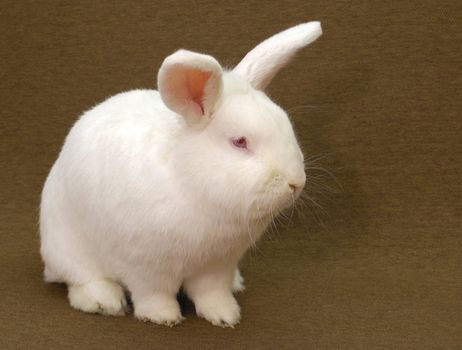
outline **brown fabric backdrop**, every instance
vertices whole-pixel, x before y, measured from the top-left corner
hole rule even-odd
[[[219,348],[280,349],[462,349],[462,219],[461,172],[462,6],[459,1],[309,1],[246,1],[241,3],[209,1],[3,1],[0,5],[0,130],[1,134],[0,289],[0,349],[21,348],[106,348],[215,349]],[[327,175],[323,182],[334,189],[326,199],[318,198],[325,211],[315,210],[322,223],[307,208],[271,233],[243,261],[242,268],[248,290],[238,297],[244,315],[241,324],[233,330],[216,328],[195,316],[191,304],[183,300],[187,322],[172,329],[139,322],[132,317],[117,318],[84,314],[68,307],[65,287],[43,283],[36,221],[41,187],[71,125],[82,111],[116,92],[143,87],[155,87],[156,72],[163,58],[181,47],[213,54],[223,65],[234,66],[253,45],[281,30],[307,20],[322,20],[325,35],[302,53],[274,80],[268,93],[290,113],[307,157],[324,154],[320,164],[334,173],[339,185]]]

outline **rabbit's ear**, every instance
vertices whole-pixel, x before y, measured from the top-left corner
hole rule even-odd
[[[310,22],[298,25],[281,32],[265,40],[248,53],[238,65],[234,69],[235,72],[250,83],[255,89],[264,89],[270,82],[279,70],[286,65],[295,53],[302,48],[316,40],[322,33],[320,22]]]
[[[179,50],[166,58],[160,68],[158,75],[158,88],[162,99],[167,107],[183,116],[187,119],[188,124],[199,122],[205,117],[209,117],[213,112],[215,106],[220,97],[223,87],[222,68],[218,62],[211,56],[197,53],[185,50]]]

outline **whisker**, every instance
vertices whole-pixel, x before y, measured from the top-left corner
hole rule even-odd
[[[294,114],[294,113],[304,109],[315,109],[320,107],[322,105],[305,104],[303,105],[301,105],[293,107],[288,109],[287,112],[289,115]]]
[[[280,235],[276,222],[276,217],[274,214],[273,206],[274,202],[274,194],[271,194],[270,209],[271,223],[272,227],[274,227],[277,239]]]
[[[305,162],[308,163],[314,163],[319,162],[319,161],[327,158],[333,155],[339,153],[337,152],[330,152],[328,153],[324,153],[316,155],[314,155],[308,158],[305,158]]]
[[[318,166],[315,167],[311,166],[307,166],[309,167],[305,167],[305,170],[318,170],[327,174],[334,180],[337,180],[335,175],[333,173],[326,169]]]

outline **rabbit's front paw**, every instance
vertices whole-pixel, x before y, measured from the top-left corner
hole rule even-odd
[[[126,300],[123,289],[118,283],[109,280],[104,279],[94,281],[81,285],[68,285],[68,296],[71,306],[82,311],[92,313],[99,313],[107,315],[113,315],[117,316],[124,315],[127,308]]]
[[[240,320],[240,308],[237,302],[230,292],[225,294],[210,294],[201,296],[196,298],[195,303],[196,312],[199,316],[204,318],[211,322],[214,325],[224,327],[234,327]]]
[[[135,300],[134,302],[135,312],[134,310],[135,317],[144,321],[149,321],[157,324],[170,326],[171,327],[182,322],[184,318],[181,313],[180,307],[175,297],[176,296],[164,295],[154,295],[149,298],[141,300]]]

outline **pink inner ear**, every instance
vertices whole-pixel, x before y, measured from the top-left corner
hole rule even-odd
[[[186,80],[188,84],[187,88],[188,88],[189,95],[192,101],[194,101],[201,109],[202,113],[204,113],[204,99],[205,87],[212,73],[211,72],[195,71],[188,71],[187,74]]]

